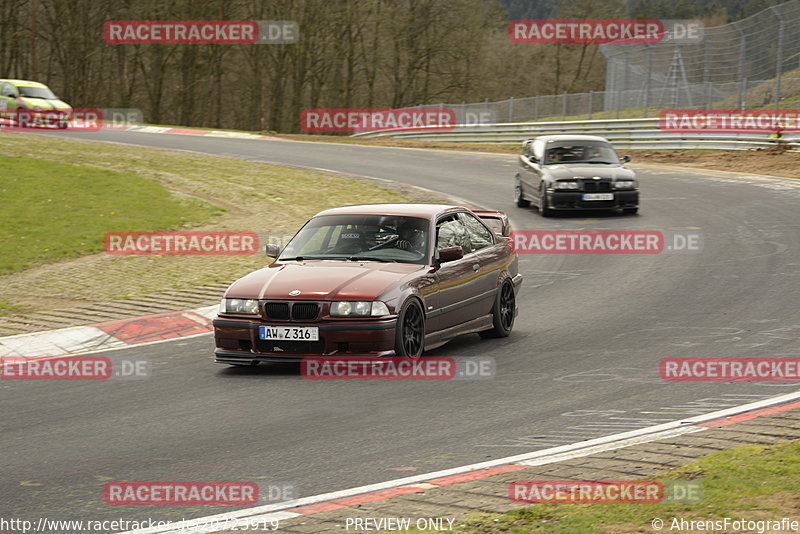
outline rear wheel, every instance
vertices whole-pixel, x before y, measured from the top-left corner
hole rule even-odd
[[[517,206],[522,208],[530,206],[530,201],[524,199],[522,187],[521,183],[518,178],[515,183],[514,190],[514,200]]]
[[[501,287],[496,297],[492,312],[493,318],[493,328],[479,333],[482,338],[494,338],[507,337],[513,328],[515,317],[516,307],[514,285],[510,280],[506,280]]]
[[[623,212],[625,215],[633,215],[637,214],[638,210],[638,208],[625,208],[624,207]]]
[[[412,298],[404,304],[398,316],[396,329],[395,352],[397,356],[406,356],[414,358],[420,357],[424,350],[424,343],[425,331],[424,316],[418,301]]]

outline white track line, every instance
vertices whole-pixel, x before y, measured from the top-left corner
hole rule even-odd
[[[539,466],[598,453],[684,434],[709,430],[696,424],[800,399],[800,391],[685,419],[566,445],[551,448],[409,477],[307,497],[288,502],[272,504],[194,519],[198,527],[186,529],[177,524],[173,527],[157,527],[128,531],[121,534],[145,534],[218,532],[227,528],[223,526],[215,530],[208,530],[213,522],[220,522],[247,519],[265,521],[288,519],[303,515],[285,510],[299,506],[305,506],[381,490],[386,490],[448,476],[467,473],[496,466],[516,463],[529,466]]]

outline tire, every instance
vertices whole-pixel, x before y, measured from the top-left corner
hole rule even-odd
[[[511,332],[515,320],[516,304],[514,285],[510,280],[506,280],[503,284],[498,292],[492,309],[493,321],[493,328],[479,333],[482,338],[498,338],[507,337]]]
[[[623,214],[628,215],[636,215],[638,211],[638,208],[624,208],[623,210]]]
[[[546,217],[550,217],[554,215],[553,210],[549,207],[546,194],[546,188],[544,183],[541,188],[540,205],[539,209],[541,216]]]
[[[530,206],[530,201],[524,199],[521,183],[518,179],[515,181],[514,192],[514,199],[517,207],[524,208]]]
[[[418,358],[424,353],[425,333],[425,318],[421,307],[417,300],[412,298],[407,301],[403,306],[398,316],[395,337],[395,354],[398,356],[405,356],[413,358]]]

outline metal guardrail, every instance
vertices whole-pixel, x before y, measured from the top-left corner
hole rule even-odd
[[[371,138],[388,137],[449,142],[483,143],[516,145],[527,139],[541,135],[571,134],[597,135],[607,139],[618,149],[703,149],[748,150],[775,146],[780,140],[770,138],[768,133],[725,133],[665,132],[659,129],[659,118],[644,118],[551,122],[505,123],[476,126],[466,126],[458,125],[448,131],[442,131],[441,127],[422,127],[411,130],[398,129],[356,133],[353,137]],[[790,151],[800,151],[800,138],[784,138],[780,142],[788,143]]]

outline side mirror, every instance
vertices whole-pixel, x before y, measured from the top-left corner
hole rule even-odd
[[[269,257],[276,258],[280,255],[281,249],[279,245],[275,244],[267,244],[265,247],[265,254]]]
[[[464,254],[463,250],[461,246],[451,247],[443,248],[438,250],[440,263],[455,261],[463,258]]]
[[[623,163],[626,163],[631,161],[631,156],[627,155],[620,157],[620,161]]]

